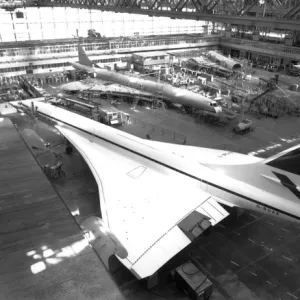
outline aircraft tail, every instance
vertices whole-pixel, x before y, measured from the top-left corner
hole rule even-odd
[[[264,160],[263,162],[266,166],[271,167],[271,171],[272,175],[267,176],[266,174],[262,176],[266,178],[276,182],[290,191],[296,198],[300,199],[300,144],[281,152],[280,153],[269,158]]]
[[[86,66],[93,67],[93,63],[88,57],[85,52],[85,51],[81,45],[79,43],[78,45],[78,49],[79,63]]]
[[[296,175],[300,175],[300,144],[299,144],[295,146],[279,153],[263,161],[264,164],[282,170]]]

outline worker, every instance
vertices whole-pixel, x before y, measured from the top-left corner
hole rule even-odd
[[[177,76],[175,77],[173,77],[172,80],[172,85],[175,85],[177,80]]]
[[[186,81],[187,85],[188,87],[190,83],[190,78],[188,76]]]

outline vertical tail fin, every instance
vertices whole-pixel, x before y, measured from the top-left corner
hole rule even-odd
[[[92,62],[88,57],[85,52],[83,48],[79,43],[78,46],[78,51],[79,63],[86,66],[93,67],[93,63]]]
[[[298,175],[300,175],[300,145],[297,145],[293,147],[279,153],[269,158],[264,161],[265,164],[282,170],[288,172]]]

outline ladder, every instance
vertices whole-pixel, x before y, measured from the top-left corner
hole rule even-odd
[[[135,109],[140,99],[140,95],[139,94],[135,94],[133,98],[133,104],[131,108],[134,109]]]
[[[112,92],[110,91],[106,91],[107,101],[111,103],[113,99],[112,94]]]

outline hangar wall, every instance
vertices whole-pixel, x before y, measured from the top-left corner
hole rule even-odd
[[[204,33],[204,25],[208,25],[206,21],[184,20],[175,20],[163,17],[151,17],[142,15],[128,14],[117,14],[113,12],[104,12],[97,10],[58,7],[50,8],[46,8],[27,7],[11,12],[0,9],[0,42],[50,39],[71,38],[77,34],[77,28],[79,36],[87,37],[87,29],[94,29],[102,35],[109,37],[132,36],[137,32],[141,35],[154,35],[192,33]],[[17,12],[23,12],[23,17],[17,19]]]

